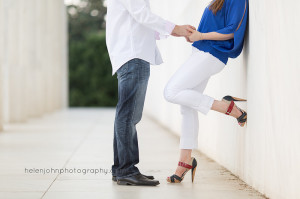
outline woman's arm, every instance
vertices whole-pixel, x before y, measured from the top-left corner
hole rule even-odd
[[[234,38],[234,33],[228,34],[223,34],[215,32],[203,33],[197,32],[199,31],[195,31],[189,36],[189,40],[195,42],[193,41],[206,40],[228,40]]]

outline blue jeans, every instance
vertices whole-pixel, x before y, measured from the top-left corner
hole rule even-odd
[[[139,152],[136,125],[141,119],[143,110],[148,81],[150,74],[150,63],[140,59],[132,59],[126,63],[117,71],[118,83],[118,103],[116,109],[114,128],[114,138],[113,142],[114,156],[114,163],[112,166],[112,175],[119,177],[128,177],[140,173],[138,168],[135,165],[139,163]]]

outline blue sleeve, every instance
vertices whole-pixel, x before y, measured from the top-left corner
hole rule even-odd
[[[245,0],[229,0],[228,3],[225,16],[225,22],[226,26],[223,28],[216,31],[217,32],[223,34],[230,34],[235,32],[238,28],[244,17],[245,11],[245,6],[247,6],[247,1]]]
[[[243,47],[244,37],[246,29],[248,16],[248,1],[246,0],[231,0],[226,11],[225,22],[226,26],[223,28],[216,31],[214,31],[223,34],[229,34],[234,33],[234,38],[230,40],[214,42],[213,47],[220,51],[221,52],[226,53],[229,57],[234,58],[238,56],[241,52]]]

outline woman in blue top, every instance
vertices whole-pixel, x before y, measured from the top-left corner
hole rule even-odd
[[[213,0],[206,8],[203,14],[197,32],[196,30],[186,39],[192,43],[193,52],[187,60],[176,72],[169,81],[164,90],[164,95],[167,101],[181,105],[182,123],[182,129],[180,141],[180,149],[181,149],[179,162],[175,174],[167,178],[167,182],[177,183],[181,182],[186,172],[192,169],[192,180],[193,182],[195,171],[197,164],[196,159],[190,156],[193,148],[198,148],[198,111],[206,115],[211,110],[217,111],[231,116],[237,119],[239,125],[243,127],[247,120],[247,113],[235,105],[234,101],[246,101],[246,100],[228,95],[223,97],[221,101],[216,100],[213,98],[202,93],[203,92],[211,76],[220,72],[227,65],[228,58],[236,58],[242,51],[248,15],[248,0]]]

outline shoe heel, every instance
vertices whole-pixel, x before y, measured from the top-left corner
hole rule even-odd
[[[195,174],[197,166],[194,168],[192,168],[191,176],[192,182],[193,184],[194,180]]]
[[[193,158],[192,165],[191,173],[192,183],[194,182],[194,179],[196,171],[197,166],[197,162],[195,158]]]
[[[248,101],[246,99],[235,97],[232,98],[236,101]]]
[[[180,176],[176,176],[178,175],[174,174],[171,176],[167,178],[167,181],[171,183],[179,183],[183,180],[186,173],[190,170],[191,170],[192,179],[192,183],[194,181],[195,171],[196,171],[197,163],[196,159],[193,157],[192,156],[191,163],[192,164],[188,164],[183,162],[178,162],[178,166],[180,166],[186,168],[186,171]]]

